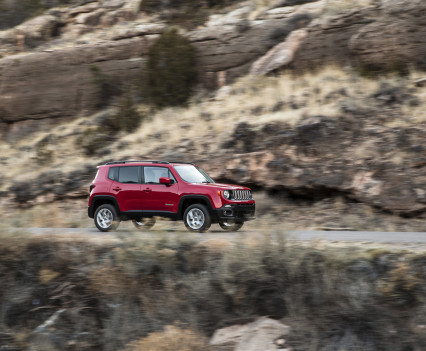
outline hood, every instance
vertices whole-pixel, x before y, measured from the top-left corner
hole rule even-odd
[[[227,184],[219,183],[201,183],[203,184],[198,184],[196,185],[201,185],[211,187],[218,189],[225,190],[250,190],[250,188],[242,186],[236,185]]]

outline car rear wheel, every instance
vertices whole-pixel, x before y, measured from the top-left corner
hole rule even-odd
[[[153,227],[156,222],[156,219],[152,217],[153,218],[142,218],[138,220],[132,220],[132,221],[134,225],[137,229],[142,231],[147,230]]]
[[[206,232],[210,228],[211,224],[211,217],[207,209],[204,205],[200,204],[193,204],[186,209],[184,213],[184,221],[185,225],[189,231],[196,232]]]
[[[114,230],[118,227],[119,223],[120,222],[118,218],[117,213],[113,205],[107,204],[103,204],[97,208],[95,213],[94,220],[96,226],[100,231],[104,232]]]
[[[223,230],[228,231],[238,231],[244,224],[244,222],[226,221],[222,221],[224,222],[219,222],[219,224]]]

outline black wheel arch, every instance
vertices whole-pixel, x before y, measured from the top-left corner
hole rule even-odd
[[[204,195],[185,195],[183,196],[182,196],[179,202],[178,209],[178,219],[182,220],[183,219],[183,215],[187,207],[194,204],[202,204],[206,206],[212,219],[215,219],[215,211],[213,210],[213,206],[208,196]]]
[[[102,205],[105,204],[110,204],[114,206],[117,212],[117,215],[119,215],[121,211],[117,200],[114,196],[108,195],[95,195],[92,199],[91,204],[88,210],[88,214],[90,218],[93,218],[97,208]]]

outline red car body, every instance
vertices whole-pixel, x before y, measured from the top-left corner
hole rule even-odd
[[[90,188],[90,196],[88,206],[88,215],[93,219],[97,210],[102,204],[109,204],[114,207],[120,220],[130,219],[135,220],[157,216],[170,218],[174,220],[181,220],[187,208],[194,204],[201,204],[207,208],[213,223],[236,221],[241,222],[254,219],[255,209],[255,202],[252,197],[250,189],[242,186],[214,183],[203,171],[193,164],[158,161],[118,161],[99,166],[97,174]],[[205,178],[205,182],[192,182],[190,178],[195,176],[197,180]],[[203,176],[198,175],[198,171]]]

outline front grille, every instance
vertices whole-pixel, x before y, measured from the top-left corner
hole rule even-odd
[[[236,200],[250,200],[252,199],[252,195],[250,190],[234,190],[233,193],[233,199]]]

